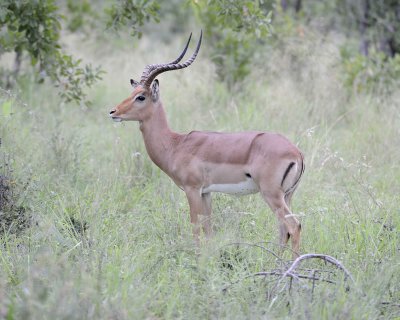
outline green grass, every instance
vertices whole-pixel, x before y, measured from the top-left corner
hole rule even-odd
[[[216,235],[196,252],[192,237],[187,204],[184,194],[148,159],[137,123],[115,124],[108,119],[108,109],[130,94],[129,77],[139,77],[144,64],[162,61],[174,56],[182,43],[177,41],[159,51],[152,50],[155,44],[145,39],[134,49],[115,40],[117,51],[108,43],[81,42],[71,39],[69,46],[86,60],[100,62],[107,71],[103,81],[92,90],[93,107],[88,109],[62,104],[50,86],[36,84],[30,79],[21,82],[20,93],[11,96],[1,90],[0,102],[2,113],[0,130],[2,159],[9,155],[17,190],[22,190],[16,200],[32,216],[32,226],[18,235],[3,229],[0,250],[0,318],[15,319],[99,319],[198,319],[287,318],[310,319],[384,319],[400,317],[400,195],[400,119],[398,113],[400,93],[391,96],[349,95],[342,86],[337,48],[324,42],[299,44],[288,42],[283,52],[266,49],[247,81],[229,91],[216,77],[205,47],[194,65],[185,70],[160,76],[162,99],[166,108],[171,127],[178,131],[203,130],[234,131],[255,129],[281,132],[299,145],[306,155],[306,172],[294,199],[294,212],[299,214],[302,222],[302,253],[325,253],[339,259],[351,273],[355,281],[348,292],[339,272],[335,273],[337,284],[319,284],[312,293],[309,282],[294,283],[291,291],[277,289],[268,277],[245,278],[255,272],[272,270],[279,264],[272,255],[257,247],[246,245],[259,243],[277,253],[277,220],[258,195],[239,198],[216,194],[213,199],[213,221]],[[292,54],[300,55],[301,64],[293,71]],[[311,268],[328,269],[327,265],[311,262],[303,264]],[[97,52],[101,45],[101,57]]]

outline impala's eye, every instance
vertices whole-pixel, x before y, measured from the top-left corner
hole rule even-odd
[[[138,96],[136,99],[136,100],[143,101],[145,100],[145,96]]]

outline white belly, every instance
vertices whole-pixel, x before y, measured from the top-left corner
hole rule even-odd
[[[236,195],[246,195],[255,193],[259,192],[259,189],[252,178],[249,178],[244,181],[234,184],[213,184],[203,188],[202,193],[217,192]]]

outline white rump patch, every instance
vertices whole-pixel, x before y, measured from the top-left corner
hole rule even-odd
[[[255,193],[259,192],[258,186],[257,186],[252,178],[247,178],[246,180],[235,184],[213,184],[206,187],[202,189],[202,193],[217,192],[218,192],[235,195],[246,195]]]

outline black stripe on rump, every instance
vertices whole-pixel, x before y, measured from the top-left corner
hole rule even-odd
[[[284,181],[288,174],[291,169],[295,164],[294,162],[291,162],[285,172],[282,179],[281,186],[282,188],[283,186]]]

